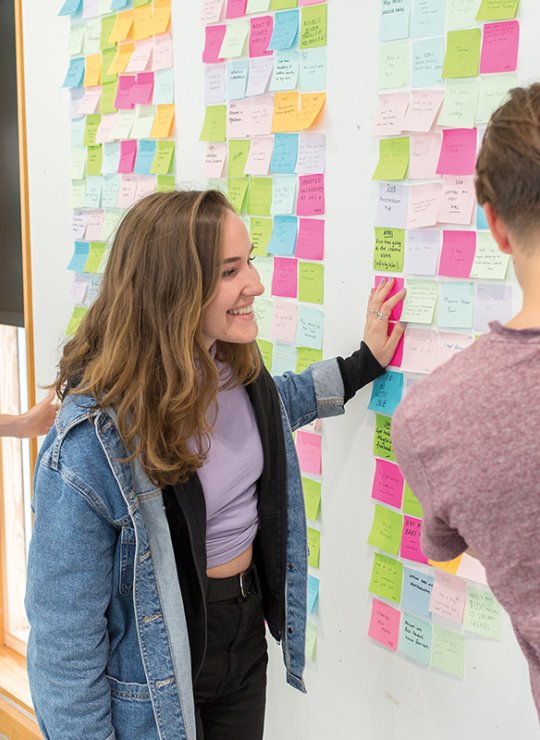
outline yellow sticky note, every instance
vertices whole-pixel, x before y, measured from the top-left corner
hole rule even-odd
[[[309,553],[308,562],[310,566],[317,568],[319,567],[320,553],[320,531],[310,527],[307,528],[308,538],[308,543]]]
[[[107,41],[111,43],[114,42],[124,41],[131,37],[130,35],[134,20],[134,14],[133,9],[117,14],[116,19]]]
[[[83,86],[86,87],[93,87],[100,84],[101,70],[101,53],[86,56],[85,63],[85,70]]]
[[[326,100],[326,93],[322,92],[317,93],[306,93],[300,95],[300,110],[298,116],[297,130],[303,130],[308,129],[312,127],[325,104]]]
[[[136,41],[145,39],[150,37],[153,33],[152,6],[151,4],[147,4],[135,9],[133,13],[133,39]]]
[[[175,141],[159,141],[157,144],[156,149],[150,170],[150,174],[162,175],[166,175],[170,169],[175,149]]]
[[[272,123],[272,132],[276,133],[285,132],[293,132],[298,130],[298,104],[299,96],[298,91],[288,91],[286,92],[276,92],[274,96],[274,107]]]
[[[153,35],[165,33],[169,27],[171,16],[171,0],[155,0],[152,19],[152,33]]]
[[[128,64],[135,47],[133,43],[124,43],[126,44],[119,45],[112,63],[107,71],[107,76],[114,74],[120,74],[124,72]]]
[[[175,115],[175,108],[174,104],[164,104],[156,106],[157,109],[150,137],[155,139],[166,138],[170,135]]]
[[[443,562],[428,560],[428,563],[433,566],[445,571],[451,574],[456,574],[463,555],[459,555],[459,556],[452,560],[451,561]]]

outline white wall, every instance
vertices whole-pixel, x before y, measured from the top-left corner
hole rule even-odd
[[[452,740],[456,737],[532,740],[540,735],[530,693],[526,666],[506,620],[501,644],[466,638],[466,677],[462,682],[420,668],[370,643],[366,637],[369,614],[367,589],[371,564],[365,543],[371,522],[372,508],[369,496],[374,464],[371,453],[374,416],[365,410],[369,396],[366,390],[350,403],[346,417],[325,422],[318,658],[307,670],[307,697],[286,686],[279,648],[271,646],[266,737],[270,740],[386,740],[394,735],[402,740]],[[327,110],[322,126],[327,134],[327,226],[325,355],[344,354],[357,347],[370,285],[374,192],[370,179],[376,160],[376,145],[370,135],[370,119],[376,103],[375,88],[378,0],[329,0],[328,95]],[[37,382],[46,383],[53,380],[59,342],[71,311],[67,293],[72,277],[65,269],[71,254],[70,161],[68,93],[60,89],[67,65],[67,21],[56,16],[60,1],[24,0],[24,15],[32,253],[33,262]],[[198,139],[203,108],[202,31],[198,21],[199,0],[173,0],[176,90],[178,180],[197,183],[203,148]],[[526,82],[536,77],[540,58],[537,0],[521,0],[522,35],[519,64]]]

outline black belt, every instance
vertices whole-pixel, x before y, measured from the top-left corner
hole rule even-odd
[[[247,596],[257,590],[257,583],[255,566],[252,564],[249,569],[239,574],[225,578],[208,578],[207,601],[211,603],[237,598],[247,598]]]

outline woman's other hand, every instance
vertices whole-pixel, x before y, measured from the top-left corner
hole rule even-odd
[[[368,303],[363,339],[379,363],[384,367],[389,363],[397,348],[399,342],[405,331],[405,325],[399,322],[395,323],[392,332],[388,336],[389,320],[392,309],[406,296],[406,289],[402,289],[394,295],[388,298],[394,284],[394,278],[388,280],[383,279],[379,285],[371,291]]]
[[[47,397],[19,417],[17,421],[15,436],[29,438],[47,434],[54,421],[59,405],[55,401],[55,391],[51,390]]]

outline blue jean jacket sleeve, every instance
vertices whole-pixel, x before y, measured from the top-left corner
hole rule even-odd
[[[84,487],[75,480],[64,480],[62,473],[41,464],[36,477],[35,522],[29,554],[26,607],[31,629],[28,648],[28,671],[32,695],[40,727],[46,739],[65,740],[80,738],[87,740],[106,740],[115,736],[111,720],[111,699],[106,670],[109,649],[106,616],[112,585],[113,560],[117,537],[116,529],[92,504]]]

